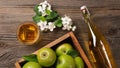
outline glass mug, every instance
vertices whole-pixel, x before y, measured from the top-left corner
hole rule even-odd
[[[40,31],[38,26],[33,22],[25,22],[20,25],[19,26],[17,32],[17,37],[20,42],[26,45],[31,45],[37,43],[40,39]]]

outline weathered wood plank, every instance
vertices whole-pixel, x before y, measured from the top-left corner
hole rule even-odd
[[[64,34],[68,32],[69,31],[63,31],[59,29],[57,29],[53,32],[50,32],[42,33],[42,39],[39,43],[34,46],[25,46],[18,41],[16,35],[17,27],[22,23],[25,21],[32,21],[32,18],[35,14],[33,10],[33,7],[37,4],[45,0],[42,0],[4,0],[0,0],[0,68],[14,68],[14,63],[20,58],[24,55],[29,54],[35,51],[41,47],[56,39]],[[120,41],[120,18],[120,0],[98,0],[100,1],[92,0],[63,0],[49,0],[49,1],[52,5],[53,9],[56,10],[62,17],[65,14],[69,16],[73,19],[74,24],[77,25],[77,30],[74,32],[80,43],[81,43],[82,47],[84,47],[84,41],[87,41],[87,29],[86,25],[83,20],[82,17],[80,10],[80,6],[85,5],[87,5],[88,6],[90,11],[91,11],[92,17],[95,23],[104,35],[108,41],[110,45],[112,51],[118,66],[118,68],[120,67],[120,45],[119,47]]]

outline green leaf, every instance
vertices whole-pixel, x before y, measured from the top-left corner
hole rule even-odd
[[[39,23],[41,19],[39,15],[35,15],[33,18],[33,21],[37,23],[38,21]]]
[[[52,20],[52,21],[56,18],[57,18],[58,15],[57,12],[53,11],[49,13],[51,14],[49,15],[47,15],[46,18],[49,22],[50,21]]]
[[[23,59],[26,61],[38,62],[37,57],[37,55],[33,54],[24,56],[23,55]]]
[[[55,22],[55,24],[54,22],[55,26],[60,27],[62,27],[62,21],[59,17]]]
[[[46,12],[49,16],[51,12],[51,11],[46,9]]]
[[[34,10],[35,12],[38,11],[38,6],[40,5],[35,5]]]
[[[40,5],[36,5],[34,8],[34,12],[35,10],[36,15],[40,15],[41,17],[42,13],[40,12],[39,11],[38,6]]]
[[[74,58],[78,56],[79,56],[79,55],[78,51],[77,51],[73,49],[70,50],[66,53]]]
[[[46,21],[46,18],[44,16],[40,16],[40,20],[45,21]]]

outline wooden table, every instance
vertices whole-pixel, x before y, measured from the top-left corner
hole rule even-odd
[[[14,64],[20,58],[24,55],[26,55],[31,53],[35,51],[41,47],[47,44],[61,36],[70,31],[63,31],[60,29],[56,29],[52,32],[48,32],[42,33],[42,37],[43,37],[40,43],[36,45],[32,46],[25,46],[23,45],[17,40],[16,33],[18,25],[24,22],[25,21],[32,21],[32,18],[35,14],[33,10],[33,7],[43,1],[39,0],[0,0],[0,68],[13,68],[15,67]],[[74,32],[79,41],[83,48],[85,44],[83,43],[87,41],[87,29],[86,25],[83,20],[82,17],[80,10],[79,11],[80,6],[85,5],[87,5],[92,15],[92,17],[95,23],[104,35],[108,41],[109,43],[115,59],[118,66],[118,68],[120,67],[120,27],[120,0],[98,0],[100,1],[92,0],[70,0],[49,0],[48,2],[53,6],[51,7],[59,13],[59,15],[64,16],[64,14],[65,14],[71,17],[73,21],[73,23],[77,26],[77,30]]]

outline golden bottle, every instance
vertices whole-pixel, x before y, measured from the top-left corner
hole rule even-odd
[[[88,41],[89,45],[88,46],[89,50],[89,54],[91,58],[92,61],[91,61],[93,64],[93,68],[116,68],[116,65],[113,58],[109,45],[105,38],[102,34],[98,29],[94,23],[93,23],[91,19],[90,14],[86,6],[82,6],[81,9],[84,19],[87,24],[88,28],[89,28],[88,37],[89,41],[88,39],[89,43]]]

